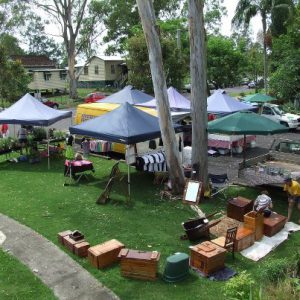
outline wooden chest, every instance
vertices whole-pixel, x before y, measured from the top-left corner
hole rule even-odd
[[[68,231],[65,231],[58,233],[58,242],[64,245],[64,238],[65,236],[69,236],[72,232],[71,230],[66,230]]]
[[[200,244],[190,247],[191,251],[190,266],[195,268],[201,271],[207,276],[214,272],[224,268],[225,259],[226,251],[225,249],[219,246],[208,241],[207,241]]]
[[[121,260],[121,274],[126,277],[136,278],[137,279],[150,280],[154,280],[157,278],[158,262],[160,257],[160,253],[156,251],[149,252],[141,251],[136,250],[122,249],[118,256]]]
[[[71,238],[69,237],[71,236],[66,236],[63,238],[63,242],[66,248],[68,248],[71,252],[75,253],[75,247],[74,249],[75,244],[77,244],[85,241],[84,240],[84,239],[76,241],[75,241]]]
[[[233,219],[235,219],[242,222],[244,221],[244,215],[253,210],[253,201],[239,196],[239,197],[229,200],[227,204],[227,216]]]
[[[235,246],[235,251],[238,252],[243,250],[249,247],[254,244],[255,240],[254,232],[250,229],[243,227],[239,227],[241,228],[238,228],[236,237]]]
[[[77,256],[82,257],[87,257],[88,255],[88,249],[90,248],[90,244],[88,242],[84,241],[79,243],[78,243],[74,245],[74,252]]]
[[[88,248],[88,259],[92,265],[99,269],[104,268],[111,265],[119,260],[118,255],[121,249],[125,247],[122,243],[115,239],[113,239],[101,244]]]
[[[260,240],[263,236],[264,218],[262,213],[258,213],[254,211],[251,211],[244,216],[244,227],[245,227],[253,231],[255,236],[255,240]]]
[[[286,217],[283,216],[279,214],[273,213],[272,213],[270,217],[266,218],[264,218],[264,235],[271,237],[280,231],[284,226],[286,222]]]

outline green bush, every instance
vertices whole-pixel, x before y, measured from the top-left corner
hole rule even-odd
[[[34,140],[39,141],[40,141],[47,138],[47,134],[45,129],[41,127],[35,127],[32,132],[33,136],[34,136]]]
[[[66,137],[66,133],[63,131],[58,130],[54,130],[53,133],[53,137],[56,139],[64,139]]]
[[[247,299],[257,299],[252,295],[256,293],[254,293],[253,288],[255,283],[253,279],[251,277],[246,271],[242,271],[239,275],[231,279],[228,282],[227,281],[223,290],[226,299],[238,299],[242,300]]]
[[[281,258],[279,259],[274,259],[269,261],[265,264],[264,265],[261,271],[261,275],[262,279],[265,279],[272,282],[275,282],[287,276],[289,270],[291,266],[291,261],[290,261],[286,258]]]

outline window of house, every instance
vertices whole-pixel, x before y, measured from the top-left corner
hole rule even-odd
[[[111,65],[111,74],[115,74],[115,65]]]
[[[62,80],[66,80],[67,74],[67,72],[65,71],[60,71],[60,79]]]
[[[99,66],[97,65],[95,65],[95,74],[97,74],[98,76],[99,72]]]
[[[43,72],[44,78],[45,81],[49,81],[52,75],[51,73],[52,72],[47,71]]]
[[[85,66],[84,69],[84,75],[88,75],[88,66]]]

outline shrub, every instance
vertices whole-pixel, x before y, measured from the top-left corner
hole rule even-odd
[[[35,127],[33,130],[32,135],[33,133],[34,139],[34,140],[39,141],[40,141],[47,138],[47,134],[45,129],[41,127]]]
[[[275,282],[287,276],[288,270],[289,270],[291,266],[291,262],[286,258],[281,258],[279,259],[275,259],[271,260],[265,264],[264,265],[261,271],[261,274],[262,278],[268,280],[272,282]]]
[[[231,279],[227,282],[226,283],[224,289],[223,289],[226,299],[238,299],[242,300],[247,299],[255,299],[257,298],[253,298],[253,294],[254,281],[251,277],[246,271],[242,271],[239,275]]]

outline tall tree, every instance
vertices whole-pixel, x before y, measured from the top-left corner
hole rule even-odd
[[[0,98],[3,102],[5,100],[12,103],[18,99],[27,89],[28,84],[31,80],[26,71],[23,67],[20,62],[11,60],[8,55],[8,51],[0,44]]]
[[[87,39],[91,39],[91,36],[97,37],[99,33],[97,29],[101,20],[101,16],[100,12],[97,16],[90,16],[94,13],[93,6],[98,4],[94,1],[90,1],[88,6],[88,0],[58,0],[50,0],[46,1],[32,0],[37,6],[53,17],[55,22],[60,26],[61,36],[63,39],[68,58],[69,86],[70,98],[75,99],[77,98],[77,77],[75,69],[76,56],[83,51],[83,48],[87,45],[92,43],[86,43]],[[94,21],[93,23],[85,21],[86,19],[94,17]],[[92,24],[88,31],[84,29],[84,24],[89,26]],[[82,29],[84,38],[79,37]]]
[[[271,11],[272,4],[272,0],[240,0],[237,5],[235,13],[232,22],[235,26],[239,26],[243,24],[248,27],[252,18],[259,14],[261,16],[263,33],[264,38],[263,41],[264,65],[264,89],[267,94],[267,79],[268,73],[267,50],[266,36],[267,30],[267,19]]]
[[[196,175],[203,183],[206,188],[208,181],[208,171],[207,148],[208,144],[207,137],[207,100],[206,57],[205,28],[204,30],[204,16],[203,12],[204,2],[203,0],[188,0],[189,10],[189,20],[190,42],[190,62],[191,84],[192,121],[192,160],[193,170],[196,171]]]
[[[120,53],[124,52],[127,38],[133,37],[132,27],[139,24],[139,16],[138,9],[136,5],[136,0],[118,1],[120,0],[102,0],[100,7],[100,14],[104,11],[105,17],[104,21],[107,31],[105,36],[104,41],[110,44],[108,47],[107,52],[109,54],[118,52]],[[154,12],[156,17],[163,16],[167,16],[179,14],[178,8],[180,7],[180,3],[184,0],[154,0],[153,2]]]
[[[174,130],[172,124],[170,111],[167,92],[166,81],[163,68],[162,55],[154,12],[152,0],[137,0],[138,8],[148,49],[151,72],[155,96],[158,106],[158,111],[160,127],[166,155],[170,178],[172,182],[172,188],[175,193],[183,193],[184,181],[184,177],[179,158],[179,153]]]

